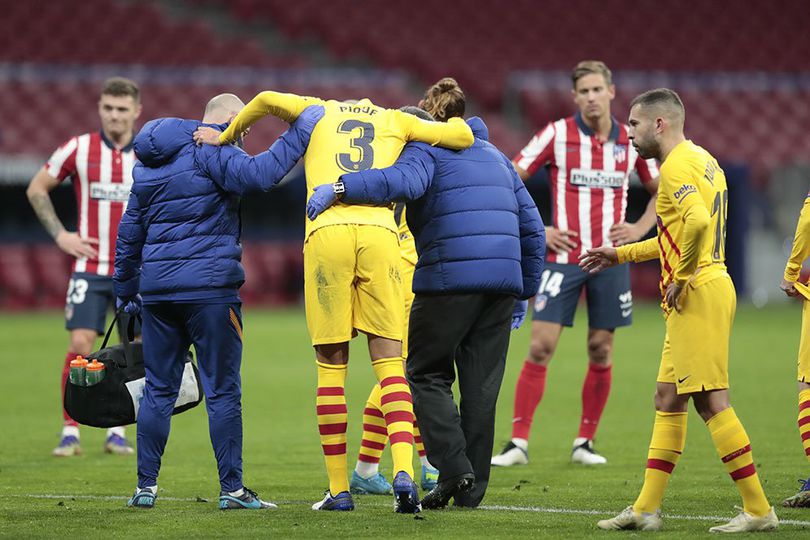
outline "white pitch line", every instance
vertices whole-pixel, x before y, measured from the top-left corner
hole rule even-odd
[[[491,505],[483,505],[478,508],[487,511],[510,511],[557,514],[605,516],[613,515],[613,511],[593,510],[523,506]],[[129,500],[126,496],[71,495],[48,494],[9,494],[5,496],[21,498],[46,499],[91,500]],[[730,516],[692,515],[663,514],[663,518],[692,521],[727,521]],[[786,519],[780,519],[780,525],[792,525],[804,527],[810,527],[810,521]],[[198,498],[184,498],[159,496],[158,500],[181,502],[198,502]],[[300,501],[275,501],[279,504],[305,504]],[[388,504],[384,504],[364,502],[362,506],[389,506]]]

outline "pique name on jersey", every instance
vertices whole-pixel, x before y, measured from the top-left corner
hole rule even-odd
[[[625,171],[613,171],[573,168],[571,171],[571,185],[604,188],[619,188],[623,187],[626,175]]]
[[[94,199],[122,202],[128,201],[130,193],[131,184],[116,183],[114,184],[106,184],[95,182],[90,182],[90,197]]]
[[[378,112],[376,107],[367,106],[347,105],[343,105],[339,106],[339,112],[347,112],[363,114],[372,115],[376,114]]]

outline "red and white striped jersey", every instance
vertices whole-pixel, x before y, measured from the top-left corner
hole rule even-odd
[[[73,266],[73,272],[86,272],[106,276],[112,276],[115,245],[119,223],[126,207],[132,183],[132,172],[135,160],[132,144],[118,151],[102,132],[94,132],[73,137],[54,152],[45,166],[47,173],[61,181],[71,177],[73,182],[78,210],[78,233],[83,238],[98,238],[98,259],[77,258]]]
[[[607,236],[611,226],[624,221],[627,203],[628,178],[633,167],[643,183],[647,183],[659,175],[655,161],[641,159],[630,143],[628,136],[628,126],[618,123],[614,118],[610,135],[606,142],[600,142],[578,114],[548,124],[543,130],[539,131],[514,159],[516,165],[532,174],[542,166],[550,166],[549,180],[552,200],[553,227],[575,231],[578,235],[576,249],[567,254],[548,251],[546,261],[564,264],[576,264],[581,253],[588,248],[612,244]]]

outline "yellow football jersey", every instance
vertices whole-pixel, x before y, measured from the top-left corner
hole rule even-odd
[[[307,182],[307,201],[317,185],[335,183],[342,174],[374,168],[385,168],[395,163],[407,141],[418,141],[454,149],[463,149],[473,145],[474,138],[469,127],[462,119],[454,118],[446,123],[424,121],[410,114],[377,106],[367,99],[352,104],[331,100],[265,91],[256,96],[236,117],[220,138],[221,143],[231,143],[247,128],[262,117],[271,114],[289,122],[294,121],[307,106],[318,104],[325,106],[325,114],[313,131],[304,160]],[[337,224],[378,225],[399,232],[390,207],[373,207],[337,203],[324,212],[314,221],[306,220],[306,238],[320,227]]]
[[[415,266],[417,262],[418,258],[415,246],[415,241],[406,221],[406,212],[404,203],[398,203],[395,207],[394,213],[398,228],[401,258],[409,264]]]
[[[787,263],[784,274],[784,279],[788,281],[797,281],[799,277],[804,260],[810,255],[810,193],[808,193],[799,217],[793,242],[791,255]]]
[[[674,148],[660,167],[660,181],[656,206],[658,231],[656,238],[616,248],[620,262],[649,260],[659,256],[662,270],[661,285],[662,294],[670,283],[675,282],[682,286],[691,280],[695,286],[726,274],[725,259],[725,245],[728,197],[725,175],[715,159],[703,148],[686,139]],[[707,218],[708,226],[702,235],[688,230],[688,223],[701,220],[704,224]]]

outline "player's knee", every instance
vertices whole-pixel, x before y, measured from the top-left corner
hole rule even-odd
[[[529,355],[529,359],[530,361],[538,364],[547,365],[550,361],[553,355],[555,349],[554,344],[549,341],[538,338],[539,339],[532,339],[530,344]]]
[[[589,361],[592,363],[600,365],[607,365],[611,362],[612,354],[612,339],[608,337],[599,336],[601,337],[589,337],[587,346]]]
[[[93,347],[96,337],[95,331],[81,330],[75,330],[70,333],[70,349],[74,354],[86,356],[93,352]]]

